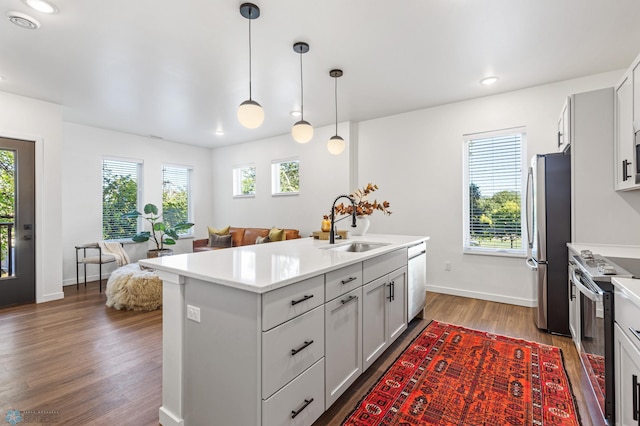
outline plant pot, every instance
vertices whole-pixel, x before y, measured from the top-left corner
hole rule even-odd
[[[350,228],[351,235],[358,236],[364,236],[369,228],[370,224],[370,220],[368,216],[357,216],[356,219],[356,225],[358,225],[354,228]]]
[[[154,258],[173,255],[173,250],[171,249],[165,249],[167,248],[159,250],[157,249],[148,250],[147,253],[147,258]]]

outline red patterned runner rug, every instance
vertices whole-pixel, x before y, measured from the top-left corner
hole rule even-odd
[[[416,425],[579,425],[580,421],[568,378],[564,368],[560,348],[498,335],[439,322],[433,320],[422,333],[414,340],[363,399],[343,424],[348,426],[399,425],[405,426]]]

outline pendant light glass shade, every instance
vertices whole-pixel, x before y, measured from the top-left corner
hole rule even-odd
[[[329,72],[330,76],[334,78],[335,82],[335,131],[336,131],[335,135],[330,138],[327,144],[328,151],[333,155],[337,155],[341,154],[344,150],[346,145],[344,139],[338,135],[338,113],[337,90],[337,79],[343,75],[343,71],[339,69],[334,69]]]
[[[292,128],[291,133],[294,140],[299,143],[307,143],[313,138],[314,130],[312,126],[309,122],[303,120],[299,120],[301,121],[296,122]]]
[[[327,147],[329,152],[334,155],[338,155],[342,153],[344,151],[345,147],[345,142],[343,138],[337,135],[335,135],[328,140]]]
[[[294,140],[299,143],[308,143],[313,137],[314,130],[312,126],[308,121],[304,120],[304,102],[303,79],[302,56],[305,53],[309,52],[309,45],[304,42],[296,42],[293,46],[293,50],[300,55],[300,83],[301,95],[300,116],[300,120],[296,122],[292,128],[291,133]]]
[[[251,21],[258,18],[260,15],[260,9],[255,4],[249,3],[243,3],[240,7],[240,14],[249,21],[249,99],[241,103],[237,111],[237,117],[241,125],[249,129],[254,129],[260,127],[264,121],[264,112],[260,104],[252,99],[252,80],[251,76],[252,66],[251,37]]]
[[[259,127],[263,124],[264,120],[264,111],[259,103],[250,99],[251,100],[247,100],[240,104],[237,111],[237,117],[240,123],[246,128],[250,129],[254,129]]]

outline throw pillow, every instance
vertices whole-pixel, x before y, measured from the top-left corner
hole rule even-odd
[[[269,232],[268,236],[271,242],[272,241],[284,241],[286,238],[285,230],[273,227]]]
[[[268,243],[272,240],[269,239],[269,236],[263,236],[265,237],[258,236],[256,239],[256,244]]]
[[[208,246],[218,248],[227,248],[232,246],[232,239],[231,241],[232,235],[224,235],[210,234],[209,239]]]
[[[212,234],[221,235],[229,235],[230,233],[230,226],[227,226],[227,227],[219,229],[211,228],[213,227],[208,227],[208,231],[209,235],[214,235]]]

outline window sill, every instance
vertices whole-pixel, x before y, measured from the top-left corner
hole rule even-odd
[[[234,200],[235,199],[250,198],[255,198],[255,194],[241,194],[239,195],[233,195]]]
[[[276,197],[283,196],[295,196],[299,195],[299,192],[294,192],[296,193],[272,193],[272,196]]]
[[[527,253],[521,253],[509,252],[505,250],[491,250],[475,249],[463,248],[463,254],[468,255],[479,255],[484,256],[503,257],[516,258],[527,259]]]

